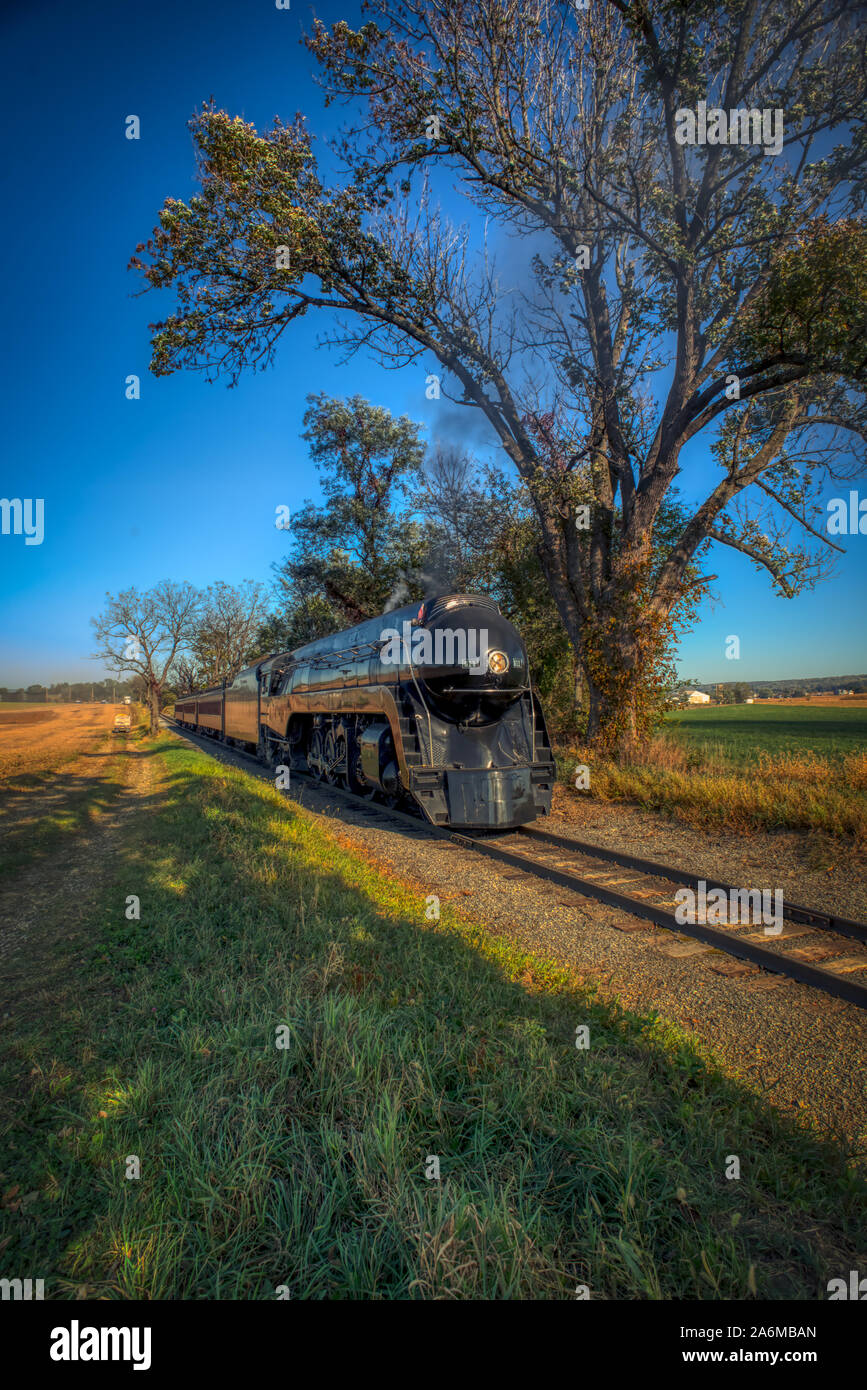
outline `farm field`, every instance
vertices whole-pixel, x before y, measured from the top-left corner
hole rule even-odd
[[[16,701],[16,708],[6,705],[0,713],[0,876],[6,875],[33,855],[55,850],[67,835],[98,819],[122,788],[126,768],[121,755],[125,740],[114,734],[114,717],[122,709],[129,713],[129,708],[118,705],[41,706],[23,710]]]
[[[425,898],[344,850],[331,832],[274,790],[165,734],[125,750],[129,773],[119,813],[86,846],[78,867],[101,866],[74,896],[59,890],[76,862],[42,867],[43,896],[25,949],[8,957],[3,975],[4,1061],[0,1070],[0,1236],[6,1261],[38,1267],[53,1298],[262,1298],[286,1284],[293,1298],[572,1298],[583,1280],[602,1298],[815,1298],[837,1266],[855,1267],[863,1235],[863,1183],[845,1155],[721,1072],[682,1030],[601,1001],[592,985],[444,907],[437,924],[425,918]],[[730,1151],[757,1154],[738,1184],[720,1180]],[[575,1052],[575,1018],[590,1021],[595,1045],[587,1054]],[[430,1154],[441,1156],[443,1182],[426,1181],[424,1166]],[[128,1154],[142,1158],[141,1181],[123,1180]],[[131,892],[141,901],[140,921],[123,912]]]
[[[18,786],[24,785],[22,779],[37,778],[62,766],[64,762],[76,757],[109,734],[121,705],[25,705],[21,702],[10,702],[0,707],[0,784],[12,781]]]
[[[63,708],[65,703],[56,702],[7,700],[0,699],[0,713],[5,712],[13,712],[17,710],[42,710],[59,709]]]
[[[849,695],[824,694],[818,695],[791,697],[756,697],[754,703],[758,705],[807,705],[852,707],[863,708],[867,707],[867,693],[861,693]]]
[[[810,751],[823,758],[841,759],[850,754],[867,750],[867,707],[855,707],[841,703],[822,704],[812,700],[808,702],[782,702],[720,706],[675,711],[666,716],[664,731],[690,750],[708,745],[725,756],[733,767],[750,765],[757,753],[774,754]]]

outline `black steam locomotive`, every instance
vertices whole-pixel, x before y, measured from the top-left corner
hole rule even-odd
[[[240,672],[232,684],[177,700],[174,715],[181,724],[229,742],[254,748],[265,763],[313,772],[314,778],[395,804],[413,802],[433,824],[467,828],[510,828],[550,812],[555,767],[542,710],[531,686],[526,649],[516,629],[501,615],[498,605],[486,595],[447,594],[410,605],[296,649],[271,655]]]

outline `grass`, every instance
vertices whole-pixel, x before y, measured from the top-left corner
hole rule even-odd
[[[788,705],[733,705],[675,711],[667,716],[666,727],[685,748],[699,750],[709,746],[723,748],[732,766],[743,768],[751,766],[755,754],[782,755],[811,751],[821,758],[839,762],[849,755],[867,750],[867,708],[859,707]]]
[[[867,841],[867,709],[743,705],[672,712],[661,732],[633,758],[599,758],[591,749],[572,747],[557,758],[562,779],[572,783],[576,764],[586,764],[590,771],[590,795],[607,801],[626,800],[701,828],[714,825],[734,832],[785,829],[824,833],[861,842]]]
[[[863,1264],[865,1183],[844,1155],[727,1078],[682,1034],[654,1016],[640,1017],[599,1002],[590,986],[444,909],[440,923],[425,920],[425,899],[377,873],[274,791],[164,735],[146,747],[156,777],[146,813],[129,822],[113,859],[115,873],[70,938],[57,902],[58,951],[69,956],[62,989],[33,993],[4,1022],[1,1273],[46,1278],[49,1297],[170,1298],[272,1298],[282,1284],[297,1298],[571,1298],[580,1283],[602,1298],[818,1298],[832,1276]],[[141,900],[141,920],[126,920],[124,906],[130,893]],[[741,1180],[724,1179],[729,1154],[741,1156]],[[590,1049],[573,1045],[579,1024],[590,1025]],[[125,1178],[128,1155],[141,1159],[141,1179]],[[440,1181],[424,1177],[431,1155],[440,1159]]]

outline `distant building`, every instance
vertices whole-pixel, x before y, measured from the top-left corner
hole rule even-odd
[[[754,702],[754,698],[752,697],[747,697],[745,701],[746,704],[753,704]]]
[[[689,705],[710,704],[710,696],[705,692],[694,690],[690,690],[683,693],[682,699]]]

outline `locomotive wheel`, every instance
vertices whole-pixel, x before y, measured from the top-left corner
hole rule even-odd
[[[392,760],[383,771],[383,790],[382,799],[387,807],[395,809],[400,805],[403,799],[403,789],[400,782],[396,764]]]
[[[324,757],[323,738],[321,730],[317,728],[313,731],[310,741],[310,746],[307,758],[308,765],[315,781],[319,783],[323,780],[324,768]]]
[[[348,786],[350,791],[366,800],[372,799],[376,795],[377,787],[362,776],[360,751],[353,739],[353,753],[350,763],[350,768],[348,778]]]
[[[325,777],[329,784],[335,786],[343,786],[348,785],[347,767],[347,753],[346,740],[343,735],[336,735],[330,730],[326,737],[324,747]]]

